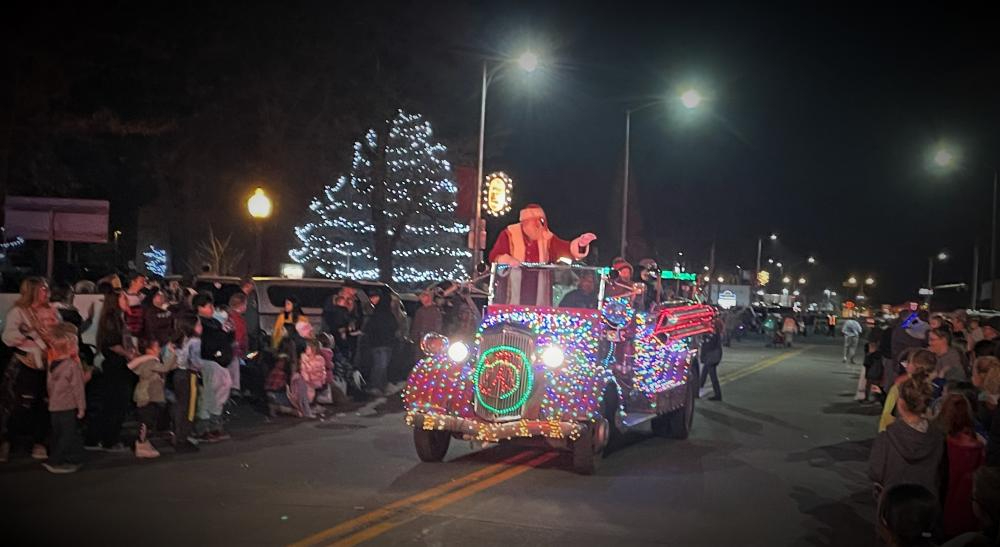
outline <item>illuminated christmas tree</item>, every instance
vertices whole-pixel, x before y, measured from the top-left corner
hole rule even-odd
[[[452,179],[451,166],[444,158],[446,147],[434,142],[431,126],[421,115],[412,115],[401,110],[380,129],[370,129],[361,141],[355,143],[352,167],[348,175],[340,177],[335,185],[327,187],[309,206],[313,219],[294,230],[302,246],[288,253],[294,261],[313,266],[319,274],[332,278],[378,279],[400,283],[422,283],[430,281],[463,278],[466,274],[465,267],[471,255],[464,245],[467,227],[455,218],[457,186]]]

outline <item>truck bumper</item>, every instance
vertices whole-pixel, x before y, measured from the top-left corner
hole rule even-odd
[[[553,420],[521,420],[495,423],[476,419],[448,415],[419,412],[408,412],[405,419],[408,426],[431,431],[447,431],[465,439],[484,442],[496,442],[524,438],[543,438],[551,440],[575,441],[589,425],[581,422],[568,422]]]

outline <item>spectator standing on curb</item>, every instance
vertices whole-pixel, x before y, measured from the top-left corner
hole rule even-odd
[[[223,430],[222,413],[224,405],[229,398],[232,381],[230,374],[226,368],[232,361],[233,349],[233,337],[231,332],[226,332],[221,324],[214,316],[214,303],[210,294],[202,293],[193,297],[192,304],[197,313],[200,325],[200,356],[202,360],[201,374],[204,386],[198,404],[198,422],[196,426],[203,440],[213,442],[230,438]]]
[[[104,387],[102,405],[98,414],[92,417],[93,431],[88,430],[88,449],[116,452],[125,452],[129,449],[120,441],[121,430],[132,396],[133,376],[127,367],[128,361],[136,356],[134,337],[129,333],[125,318],[130,308],[127,296],[122,291],[115,291],[106,297],[98,327],[97,342],[98,350],[104,358],[102,365]]]
[[[441,311],[434,300],[434,294],[432,289],[426,289],[419,295],[421,307],[415,311],[409,334],[412,341],[419,344],[425,335],[431,332],[439,333],[443,333],[443,316]]]
[[[51,361],[49,365],[47,381],[48,403],[52,427],[51,449],[48,462],[42,464],[46,470],[54,474],[72,473],[78,470],[83,462],[84,454],[80,423],[86,412],[85,390],[84,385],[86,381],[77,353],[78,343],[75,326],[65,323],[53,328],[51,354]]]
[[[843,362],[853,364],[855,363],[855,357],[859,341],[863,330],[860,324],[854,318],[849,318],[844,323],[841,329],[844,337],[844,343]]]
[[[371,395],[380,396],[384,394],[388,379],[387,374],[396,340],[396,336],[399,326],[395,316],[390,308],[391,299],[383,296],[380,289],[372,289],[368,296],[374,308],[372,315],[368,317],[363,329],[363,344],[371,351],[372,359],[372,368],[368,378],[369,391]]]
[[[21,423],[31,430],[33,439],[32,457],[37,460],[45,460],[48,456],[45,445],[50,419],[45,405],[47,360],[45,354],[49,348],[51,330],[61,322],[59,314],[49,301],[49,286],[43,278],[33,277],[24,280],[20,287],[20,296],[5,318],[2,335],[2,342],[15,351],[3,374],[3,379],[0,383],[0,463],[7,461],[10,448],[10,425]]]

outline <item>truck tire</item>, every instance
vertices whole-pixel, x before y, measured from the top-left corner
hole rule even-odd
[[[434,463],[441,462],[444,458],[448,450],[451,438],[451,434],[446,431],[428,431],[418,426],[413,428],[414,443],[417,454],[421,461]]]
[[[692,429],[695,403],[698,387],[698,383],[690,380],[687,384],[685,397],[686,397],[685,405],[669,414],[669,438],[678,439],[687,439]]]
[[[619,400],[618,391],[614,384],[610,384],[605,388],[604,399],[604,417],[607,421],[607,440],[603,451],[605,456],[614,451],[621,443],[623,435],[623,431],[618,427],[617,422],[619,407]]]
[[[601,457],[601,450],[594,446],[593,426],[589,426],[584,429],[579,438],[572,443],[573,469],[576,473],[583,475],[593,475],[597,470]]]

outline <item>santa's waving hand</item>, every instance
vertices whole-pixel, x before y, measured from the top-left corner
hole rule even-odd
[[[521,263],[555,263],[561,258],[578,260],[588,256],[590,243],[597,239],[593,233],[585,233],[570,241],[558,238],[549,230],[544,210],[538,204],[529,204],[520,211],[519,223],[510,225],[503,230],[489,254],[489,261],[499,263],[517,266]]]

